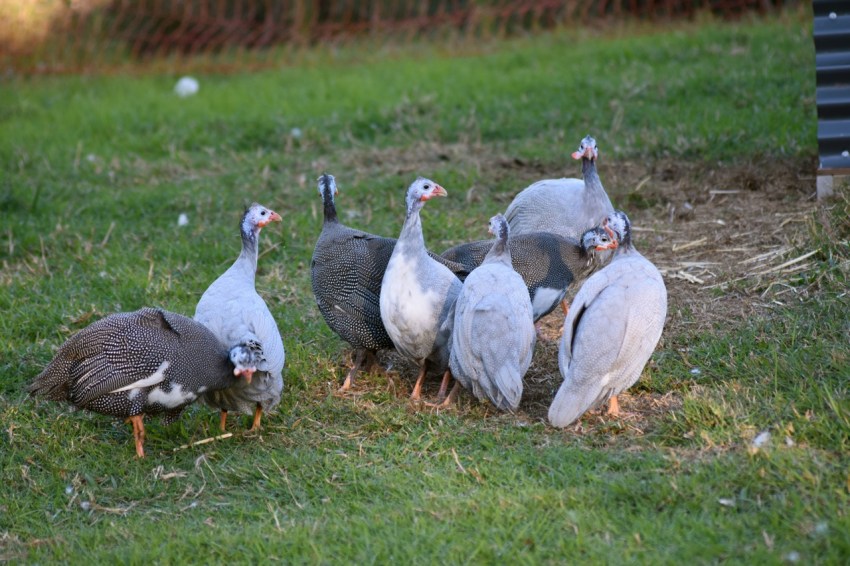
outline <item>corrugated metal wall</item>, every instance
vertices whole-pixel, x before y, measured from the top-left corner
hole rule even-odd
[[[816,51],[818,138],[820,162],[819,173],[826,174],[850,174],[850,0],[813,0],[814,16],[814,39]]]

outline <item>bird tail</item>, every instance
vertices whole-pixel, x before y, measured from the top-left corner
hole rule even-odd
[[[30,396],[34,397],[38,396],[57,401],[63,401],[67,399],[70,387],[68,371],[62,364],[57,364],[55,359],[30,383],[27,389]]]
[[[523,388],[522,378],[515,369],[506,364],[504,364],[496,371],[492,377],[492,382],[489,387],[484,388],[486,396],[499,409],[505,411],[514,412],[518,407],[521,399]]]
[[[570,389],[565,382],[558,391],[549,409],[548,416],[550,422],[553,426],[561,428],[568,426],[583,415],[587,411],[605,401],[610,397],[612,390],[609,388],[589,387],[581,391]]]

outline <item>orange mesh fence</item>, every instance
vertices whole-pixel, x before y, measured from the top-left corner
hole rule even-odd
[[[171,69],[205,67],[209,70],[250,69],[281,61],[268,53],[273,48],[295,48],[365,36],[393,41],[411,41],[447,32],[462,37],[502,37],[521,32],[633,18],[652,20],[691,17],[701,11],[729,19],[747,12],[770,12],[792,3],[784,0],[334,0],[0,0],[0,71],[17,74],[103,72],[121,68],[148,68],[165,63]]]

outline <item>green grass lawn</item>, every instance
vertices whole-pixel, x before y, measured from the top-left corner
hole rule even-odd
[[[791,16],[779,20],[626,29],[599,34],[565,32],[467,49],[450,56],[430,46],[386,56],[327,53],[272,72],[235,76],[202,76],[199,95],[179,100],[171,90],[176,77],[74,77],[3,80],[0,90],[0,559],[73,562],[277,561],[299,563],[744,563],[846,563],[850,558],[850,382],[848,272],[848,192],[813,222],[807,239],[821,253],[805,277],[806,299],[758,318],[705,333],[667,337],[632,395],[674,393],[682,402],[649,418],[651,426],[639,432],[617,419],[583,433],[555,430],[537,417],[498,415],[465,397],[458,408],[438,413],[410,410],[406,401],[413,375],[362,376],[356,396],[335,397],[347,348],[324,324],[310,292],[309,261],[322,222],[315,180],[323,170],[337,175],[339,212],[346,223],[380,234],[397,236],[403,217],[403,191],[417,174],[446,186],[450,196],[422,212],[426,240],[434,249],[485,236],[487,219],[525,185],[540,178],[579,174],[566,155],[588,131],[599,140],[605,168],[626,162],[686,162],[717,166],[774,161],[812,163],[817,151],[811,20]],[[144,461],[135,459],[129,426],[105,417],[26,398],[25,387],[71,333],[107,313],[153,305],[189,315],[206,286],[235,259],[239,248],[237,224],[244,206],[255,199],[279,211],[285,220],[263,231],[258,286],[279,323],[287,352],[286,388],[279,412],[266,418],[260,435],[245,435],[232,423],[230,439],[180,450],[173,448],[217,434],[218,416],[205,407],[192,407],[170,428],[150,420]],[[751,439],[767,429],[772,441],[754,450]],[[187,213],[190,225],[178,227],[178,214]],[[689,342],[687,357],[674,345]]]

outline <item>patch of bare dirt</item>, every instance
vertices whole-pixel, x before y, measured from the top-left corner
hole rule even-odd
[[[600,177],[616,207],[625,211],[632,221],[634,244],[663,274],[668,291],[668,319],[659,349],[682,350],[695,335],[721,327],[733,328],[752,318],[768,316],[775,307],[798,300],[808,292],[799,276],[812,268],[820,253],[811,243],[810,219],[815,208],[815,162],[766,160],[734,166],[667,159],[653,162],[599,162]],[[500,176],[528,177],[529,182],[548,177],[559,177],[562,170],[507,156],[492,155],[478,147],[461,146],[449,147],[425,144],[416,150],[358,160],[361,174],[368,174],[362,163],[395,163],[400,172],[423,171],[444,161],[473,161],[482,172],[492,171],[494,185]],[[557,360],[559,335],[564,318],[559,308],[542,320],[542,333],[550,341],[539,341],[526,381],[519,419],[544,420],[551,401],[561,381]],[[681,406],[681,400],[669,395],[632,394],[623,396],[624,408],[632,414],[624,423],[643,431],[654,414]],[[411,385],[417,368],[392,351],[382,358]],[[608,420],[597,411],[582,418],[578,427],[589,430],[601,426]],[[488,195],[506,206],[520,186],[513,193]],[[424,395],[434,397],[440,379],[430,379]]]

